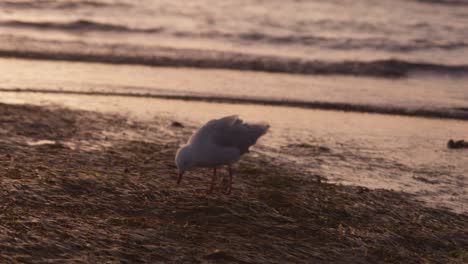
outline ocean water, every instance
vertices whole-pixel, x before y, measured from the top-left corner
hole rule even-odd
[[[4,55],[14,51],[47,52],[50,57],[62,53],[81,55],[96,55],[94,60],[161,64],[166,58],[168,64],[214,67],[259,69],[274,71],[306,73],[336,73],[370,75],[402,76],[414,71],[427,70],[449,74],[455,73],[466,74],[468,57],[468,1],[392,0],[334,0],[330,1],[302,0],[289,1],[241,0],[216,1],[212,0],[183,1],[84,0],[57,1],[47,0],[0,1],[0,24],[1,50]],[[118,56],[113,59],[101,57]]]
[[[128,0],[7,0],[0,3],[0,101],[45,104],[63,104],[75,108],[115,112],[154,118],[161,116],[177,119],[195,126],[220,115],[238,113],[246,119],[269,121],[274,129],[257,149],[271,155],[294,161],[296,165],[340,183],[392,189],[412,193],[431,204],[466,213],[468,177],[467,151],[448,151],[444,145],[449,138],[468,140],[468,0],[297,0],[293,1],[265,0],[132,1]],[[293,147],[304,143],[329,148],[332,152],[320,153]]]

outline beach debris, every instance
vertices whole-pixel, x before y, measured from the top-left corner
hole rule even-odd
[[[418,176],[413,176],[412,178],[419,181],[430,184],[435,184],[439,183],[439,182],[435,180],[431,180],[424,177]]]
[[[468,148],[468,142],[463,140],[458,140],[454,141],[453,139],[450,139],[447,144],[447,147],[450,149],[455,149]]]
[[[370,191],[369,188],[362,186],[357,186],[357,193],[359,194],[366,193]]]
[[[172,121],[171,126],[173,127],[182,128],[185,126],[180,122],[176,121]]]
[[[287,145],[287,147],[292,148],[298,148],[313,149],[319,152],[329,152],[331,151],[330,148],[323,146],[319,146],[306,143],[302,143],[298,144],[291,144]]]
[[[314,174],[313,177],[315,177],[317,183],[319,183],[326,182],[327,180],[327,178],[317,174]]]
[[[52,140],[37,140],[39,141],[28,142],[26,143],[30,146],[34,146],[47,145],[52,145],[57,144],[57,142]]]
[[[270,126],[266,124],[259,124],[245,123],[235,115],[209,121],[195,132],[190,138],[187,144],[178,149],[175,159],[176,164],[179,170],[177,184],[180,184],[183,174],[192,168],[197,167],[206,167],[213,168],[213,172],[211,184],[208,193],[212,193],[216,176],[216,168],[220,166],[226,165],[229,173],[229,182],[227,194],[230,194],[232,187],[232,170],[231,165],[239,160],[242,155],[248,152],[250,147],[255,144],[259,137],[265,134]]]

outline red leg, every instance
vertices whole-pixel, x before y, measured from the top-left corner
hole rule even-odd
[[[229,165],[228,167],[229,177],[229,184],[227,192],[227,194],[230,194],[232,189],[232,180],[233,176],[232,173],[232,169]]]
[[[178,175],[177,184],[179,185],[180,184],[182,179],[183,173],[179,172]]]
[[[212,193],[213,189],[214,189],[214,185],[216,176],[216,168],[213,168],[213,172],[212,179],[210,187],[208,191],[209,194]]]

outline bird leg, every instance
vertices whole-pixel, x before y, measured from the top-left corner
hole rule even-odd
[[[231,166],[228,165],[228,166],[227,170],[228,168],[229,178],[229,182],[228,189],[226,193],[226,194],[230,194],[232,189],[232,170]]]
[[[209,190],[206,192],[209,194],[211,194],[214,188],[215,178],[216,180],[216,168],[217,167],[213,168],[213,172],[211,184]]]
[[[183,173],[182,174],[179,170],[177,182],[178,186],[179,185],[182,179]]]
[[[222,182],[222,186],[225,187],[227,186],[228,182],[227,175],[223,175]]]

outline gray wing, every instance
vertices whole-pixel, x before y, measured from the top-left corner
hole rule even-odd
[[[269,128],[269,124],[252,124],[243,122],[238,116],[234,115],[211,121],[206,125],[210,127],[210,135],[213,143],[219,146],[226,147],[238,148],[241,154],[248,152],[250,146],[254,145],[259,138],[267,132]]]
[[[229,116],[219,119],[215,119],[208,122],[197,130],[190,138],[187,143],[190,144],[197,144],[209,141],[211,142],[214,131],[219,124],[222,123],[228,122],[229,119],[237,117],[235,116]]]

